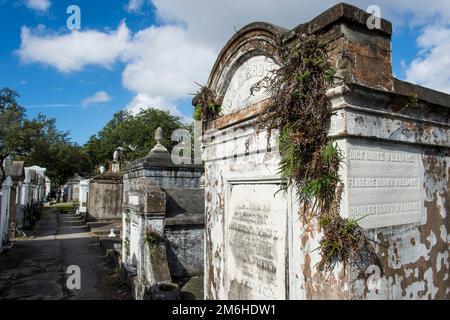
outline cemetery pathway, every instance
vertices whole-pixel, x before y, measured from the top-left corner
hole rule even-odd
[[[93,300],[112,299],[120,299],[121,295],[117,293],[117,289],[112,284],[111,277],[117,277],[98,245],[96,240],[86,229],[82,222],[72,214],[60,214],[58,209],[50,207],[44,207],[42,217],[36,226],[32,237],[16,240],[13,247],[9,252],[0,255],[0,300],[30,299],[35,300],[44,299],[48,300],[73,299]],[[80,267],[81,273],[81,290],[69,290],[66,285],[67,278],[72,274],[65,274],[69,265],[76,265]]]

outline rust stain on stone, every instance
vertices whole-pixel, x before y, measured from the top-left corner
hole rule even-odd
[[[396,241],[392,236],[380,231],[376,236],[378,244],[376,250],[385,279],[395,285],[396,281],[400,281],[401,294],[405,297],[408,289],[413,285],[423,283],[423,289],[416,292],[418,298],[437,299],[450,299],[449,289],[450,285],[448,277],[450,260],[448,256],[449,248],[447,237],[450,228],[448,215],[450,204],[450,183],[449,179],[450,171],[445,160],[440,162],[436,159],[445,159],[448,154],[440,152],[432,152],[422,157],[425,170],[425,179],[424,188],[430,189],[446,180],[446,186],[445,190],[434,191],[431,195],[431,199],[424,202],[426,213],[426,223],[418,226],[417,231],[420,238],[420,243],[424,245],[427,250],[413,260],[399,265],[399,253]],[[438,201],[438,197],[444,199],[444,209]],[[416,246],[416,238],[410,238],[411,245]],[[367,282],[363,295],[367,298]],[[394,254],[390,259],[389,253],[391,248]],[[413,298],[413,292],[407,296]],[[443,261],[447,252],[447,260]],[[444,217],[440,212],[445,211]]]

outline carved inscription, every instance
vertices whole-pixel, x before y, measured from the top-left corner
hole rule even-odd
[[[347,181],[349,216],[356,218],[365,217],[359,221],[360,225],[366,228],[374,228],[419,222],[421,208],[419,158],[417,153],[412,150],[395,150],[379,147],[350,146],[347,157],[349,165]]]
[[[265,90],[263,89],[257,92],[255,92],[251,96],[250,87],[266,76],[278,66],[269,58],[265,56],[255,56],[244,62],[235,72],[230,82],[223,100],[222,111],[225,114],[235,111],[240,108],[242,108],[263,100],[269,97]]]
[[[286,222],[287,206],[281,195],[277,197],[273,197],[279,187],[275,185],[235,185],[233,189],[227,214],[228,218],[228,239],[227,270],[229,282],[229,299],[285,299],[286,247]]]

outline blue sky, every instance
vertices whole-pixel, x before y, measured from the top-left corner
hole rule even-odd
[[[30,117],[40,112],[56,118],[59,129],[70,131],[74,141],[81,144],[103,127],[116,111],[127,109],[134,111],[143,106],[151,106],[169,110],[173,113],[189,118],[192,113],[189,94],[197,90],[194,82],[205,83],[216,56],[235,29],[255,20],[262,20],[289,28],[311,19],[338,1],[327,0],[319,1],[295,0],[276,1],[262,0],[217,1],[213,0],[128,0],[124,1],[84,0],[0,0],[0,30],[2,42],[0,49],[0,87],[6,86],[17,90],[21,94],[20,103],[27,108]],[[450,93],[450,1],[431,0],[365,1],[350,1],[365,10],[371,4],[379,5],[383,17],[392,21],[394,25],[393,48],[393,69],[396,77]],[[76,3],[81,9],[81,30],[73,32],[66,28],[67,7]]]

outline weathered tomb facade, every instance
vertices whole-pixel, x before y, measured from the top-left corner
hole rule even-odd
[[[27,229],[33,226],[36,221],[40,218],[41,209],[45,200],[45,196],[48,191],[50,180],[45,175],[46,169],[38,166],[32,166],[23,168],[23,179],[18,182],[16,189],[16,201],[15,220],[16,228],[20,230]]]
[[[22,228],[26,229],[32,225],[31,221],[33,214],[33,209],[35,206],[34,196],[35,192],[34,190],[36,185],[38,181],[38,177],[37,172],[29,167],[24,167],[24,179],[20,185],[21,192],[20,201],[20,211],[18,225]]]
[[[87,206],[87,210],[88,218],[92,220],[122,220],[122,205],[123,185],[122,176],[120,173],[108,172],[104,172],[104,173],[96,176],[89,181],[89,188],[87,196],[88,197]]]
[[[6,178],[2,185],[2,194],[0,206],[0,253],[5,246],[9,246],[11,241],[14,239],[17,225],[17,214],[20,203],[20,191],[19,184],[24,178],[24,161],[12,161],[11,164],[4,167]]]
[[[139,299],[180,298],[178,284],[180,280],[202,275],[203,271],[204,242],[204,191],[200,183],[203,168],[199,165],[179,164],[174,163],[168,150],[160,144],[162,133],[155,134],[158,143],[147,156],[130,163],[124,168],[124,195],[122,243],[122,265],[132,287],[134,296]]]
[[[208,130],[203,136],[205,171],[206,216],[205,251],[205,299],[448,299],[450,295],[449,265],[450,155],[450,96],[442,93],[401,81],[393,77],[391,63],[391,24],[383,19],[379,29],[368,29],[367,24],[369,16],[366,12],[347,4],[339,4],[309,22],[288,30],[266,23],[253,23],[241,29],[228,42],[219,55],[208,80],[208,87],[218,95],[222,110],[221,117],[206,124]],[[340,174],[344,187],[339,214],[344,217],[363,218],[359,222],[372,244],[379,263],[362,270],[339,265],[331,274],[323,274],[314,267],[320,260],[318,249],[321,235],[317,219],[307,214],[301,216],[295,191],[279,192],[281,181],[279,170],[280,155],[277,149],[277,132],[273,133],[269,149],[266,140],[266,132],[255,133],[253,122],[269,101],[266,92],[260,91],[250,95],[250,88],[277,67],[276,44],[280,37],[288,42],[303,33],[314,34],[326,43],[331,64],[336,70],[336,80],[327,93],[334,109],[329,132],[345,155]]]
[[[79,185],[80,181],[84,180],[85,178],[76,173],[67,183],[67,202],[73,202],[73,201],[77,202],[79,199]]]
[[[122,220],[123,185],[123,177],[121,169],[118,149],[114,153],[113,160],[109,171],[102,165],[100,169],[100,174],[89,180],[82,180],[79,185],[80,192],[80,200],[79,213],[87,213],[90,220]],[[84,204],[80,202],[85,198]]]
[[[84,179],[86,180],[81,180],[79,184],[79,204],[78,213],[81,214],[86,214],[87,212],[87,208],[89,192],[89,184],[90,180],[88,179]]]

